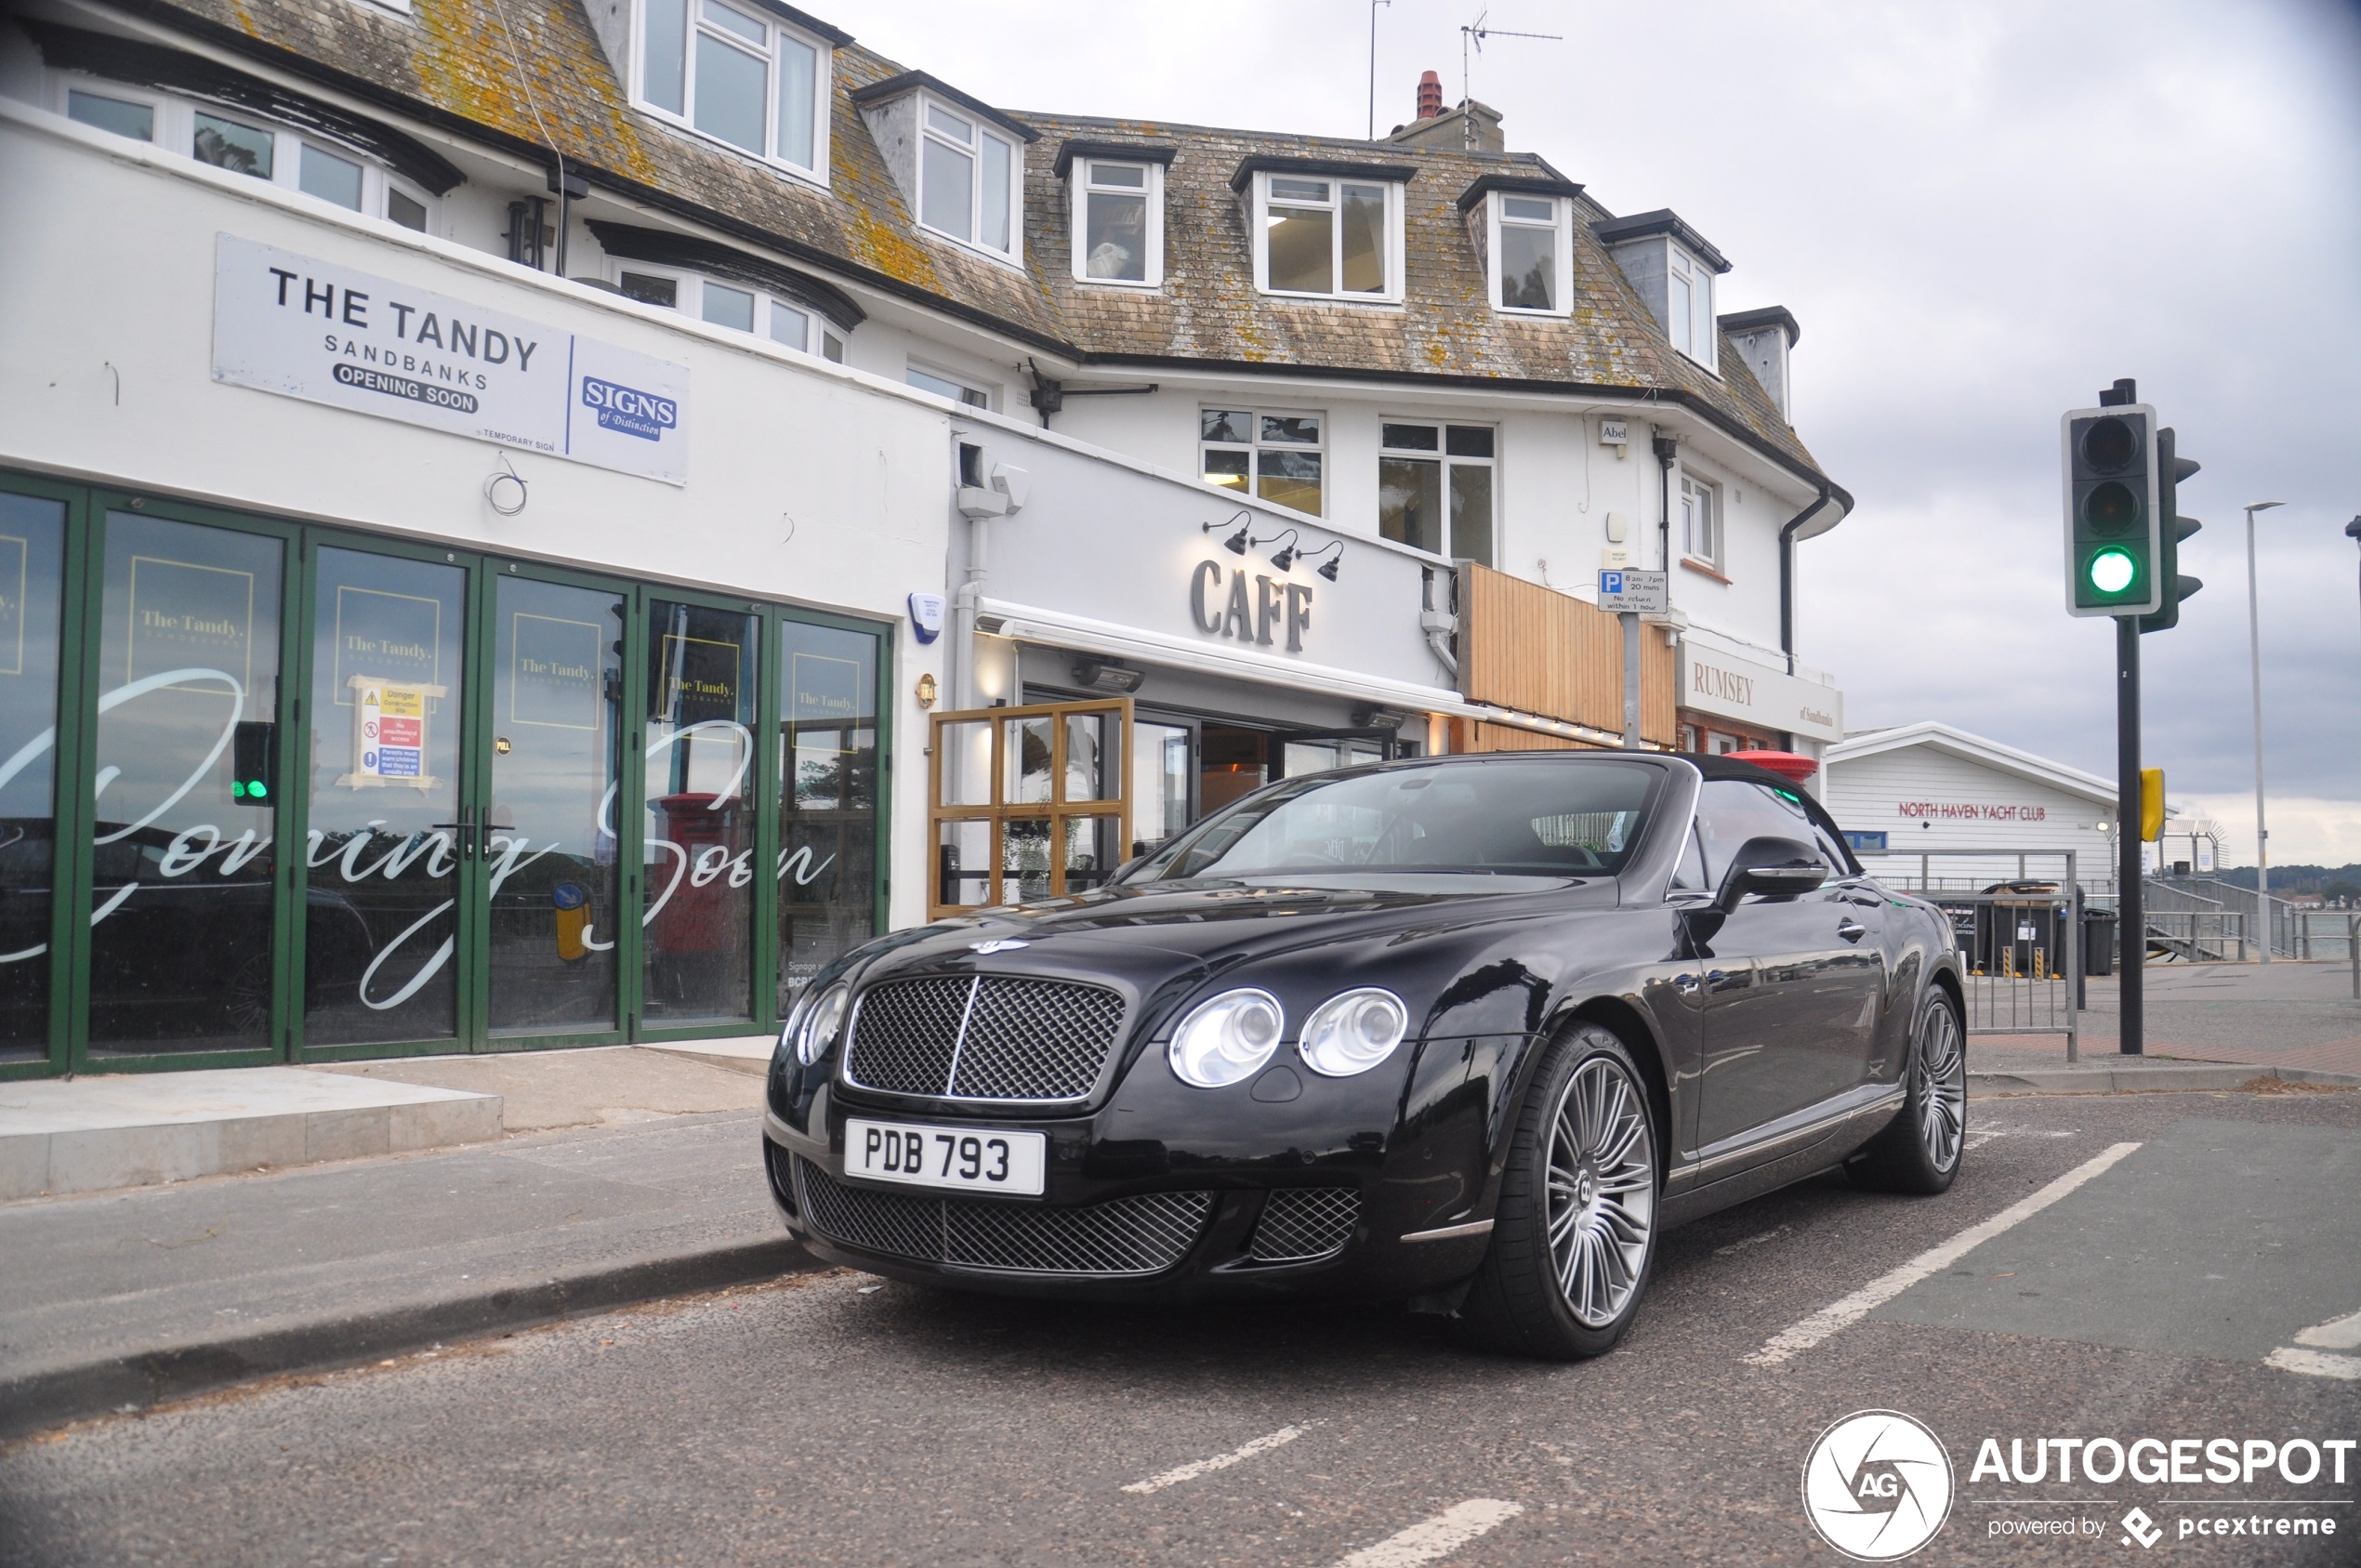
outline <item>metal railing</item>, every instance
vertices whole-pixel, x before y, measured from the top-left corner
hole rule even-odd
[[[1944,910],[1951,921],[1963,956],[1967,1034],[2064,1034],[2069,1063],[2079,1061],[2078,1011],[2084,1004],[2086,890],[2078,880],[2076,851],[2068,850],[1984,849],[1913,850],[1908,857],[1922,863],[1917,887],[1902,884]],[[1932,876],[1931,863],[1939,858],[2016,859],[2021,866],[2063,862],[2063,875],[2051,879],[2036,873],[2009,882],[1956,888],[1943,885],[1966,879]]]

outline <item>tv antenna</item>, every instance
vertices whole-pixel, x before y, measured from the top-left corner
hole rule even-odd
[[[1461,107],[1463,117],[1463,136],[1466,148],[1471,152],[1475,146],[1474,118],[1466,112],[1472,101],[1471,83],[1471,51],[1480,53],[1487,37],[1509,37],[1535,40],[1563,41],[1562,35],[1496,29],[1487,26],[1488,7],[1471,24],[1461,26],[1463,62],[1463,86]]]

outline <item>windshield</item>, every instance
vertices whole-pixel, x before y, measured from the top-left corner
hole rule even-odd
[[[1312,775],[1247,799],[1177,840],[1126,879],[1133,883],[1202,877],[1232,878],[1376,868],[1438,872],[1563,876],[1614,875],[1640,836],[1658,771],[1629,763],[1576,761],[1562,757],[1449,763],[1419,768]]]

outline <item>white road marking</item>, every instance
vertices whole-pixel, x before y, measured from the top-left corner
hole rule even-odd
[[[2339,1351],[2361,1349],[2361,1311],[2352,1315],[2302,1330],[2294,1336],[2296,1344],[2325,1350]]]
[[[1457,1503],[1444,1512],[1342,1559],[1338,1568],[1413,1568],[1437,1560],[1477,1538],[1523,1511],[1523,1505],[1508,1500],[1479,1498]]]
[[[2056,1130],[2012,1127],[2004,1125],[1980,1124],[1970,1127],[1963,1148],[1972,1152],[1997,1138],[2007,1136],[2022,1136],[2052,1139],[2063,1139],[2079,1136],[2078,1129]]]
[[[1952,1264],[1978,1245],[2056,1203],[2142,1146],[2137,1142],[2119,1142],[2022,1200],[1791,1325],[1740,1360],[1761,1368],[1777,1366],[1827,1339],[1916,1284]]]
[[[2266,1364],[2282,1370],[2305,1375],[2348,1380],[2361,1380],[2361,1356],[2341,1355],[2318,1351],[2282,1347],[2272,1351],[2264,1359]]]
[[[1229,1453],[1180,1466],[1142,1481],[1126,1484],[1120,1489],[1125,1493],[1145,1495],[1230,1467],[1256,1455],[1285,1444],[1302,1435],[1307,1428],[1289,1426],[1254,1440]]]
[[[1789,1232],[1793,1227],[1787,1225],[1781,1225],[1770,1231],[1747,1237],[1714,1249],[1714,1256],[1723,1256],[1737,1252],[1775,1239]]]

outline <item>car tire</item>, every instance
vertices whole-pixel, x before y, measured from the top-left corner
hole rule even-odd
[[[1961,1163],[1966,1128],[1964,1035],[1958,1005],[1941,985],[1930,985],[1914,1023],[1903,1109],[1888,1127],[1846,1163],[1846,1174],[1858,1185],[1870,1190],[1920,1195],[1941,1194],[1954,1183]]]
[[[1659,1133],[1645,1079],[1623,1042],[1603,1026],[1578,1025],[1550,1044],[1516,1122],[1487,1252],[1455,1321],[1460,1338],[1484,1349],[1557,1361],[1588,1358],[1614,1348],[1636,1316],[1655,1258],[1661,1175],[1657,1158]]]

